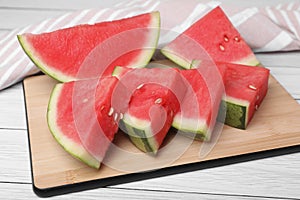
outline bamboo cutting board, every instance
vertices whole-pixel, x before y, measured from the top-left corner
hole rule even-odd
[[[246,130],[235,129],[224,125],[221,135],[216,144],[208,154],[204,157],[199,156],[200,149],[203,143],[196,141],[193,142],[179,134],[176,135],[177,140],[179,146],[181,141],[186,144],[190,144],[184,153],[170,161],[165,160],[176,154],[176,148],[168,148],[156,157],[150,157],[147,155],[139,152],[122,132],[118,133],[114,143],[119,148],[132,153],[123,155],[114,149],[110,150],[105,158],[108,163],[115,164],[111,166],[102,165],[99,170],[93,169],[78,161],[68,154],[63,149],[54,139],[48,129],[46,118],[47,107],[50,94],[52,89],[56,82],[45,75],[29,77],[23,81],[24,86],[27,116],[28,129],[31,157],[32,173],[34,186],[41,190],[91,181],[105,179],[138,172],[170,167],[234,156],[291,146],[295,146],[300,144],[300,106],[272,76],[270,79],[269,90],[265,99]],[[175,137],[171,132],[166,140],[166,143],[171,143]]]

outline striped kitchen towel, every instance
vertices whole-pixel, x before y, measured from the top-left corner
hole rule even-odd
[[[232,7],[226,7],[226,5],[216,1],[206,3],[196,0],[131,0],[123,1],[111,8],[97,9],[89,9],[66,14],[54,19],[49,19],[37,24],[14,30],[7,34],[0,36],[0,90],[20,81],[25,77],[33,74],[39,71],[25,54],[21,48],[15,35],[27,32],[36,33],[47,32],[62,28],[69,27],[80,24],[87,23],[91,24],[102,21],[108,21],[127,17],[156,10],[160,11],[161,15],[161,25],[162,29],[159,44],[159,48],[170,41],[213,8],[220,5],[224,10],[234,25],[255,52],[282,51],[295,50],[300,49],[300,7],[299,3],[294,2],[287,4],[280,4],[276,6],[270,6],[262,8],[252,7],[244,8]]]

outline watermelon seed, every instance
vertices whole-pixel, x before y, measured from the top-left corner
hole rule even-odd
[[[135,89],[139,89],[143,87],[144,85],[145,84],[141,84]]]
[[[159,98],[155,100],[155,104],[160,104],[162,102],[162,98]]]
[[[118,117],[118,113],[115,113],[114,116],[114,121],[117,121]]]
[[[109,111],[108,116],[112,116],[112,115],[114,111],[115,110],[111,107]]]
[[[250,85],[248,87],[253,90],[256,90],[258,88],[254,87],[256,86]]]
[[[123,119],[124,115],[123,117],[123,113],[120,113],[120,119]]]
[[[227,35],[224,35],[224,41],[227,42],[229,41],[229,37],[228,39]]]
[[[84,100],[83,98],[83,103],[89,102],[88,101],[88,99],[86,97]]]
[[[239,40],[241,39],[237,36],[233,38],[235,39],[234,40],[237,42],[241,41]]]
[[[221,44],[220,43],[219,47],[221,51],[225,51],[225,47]]]
[[[104,110],[105,106],[103,104],[100,109],[100,111]]]
[[[255,105],[255,110],[258,110],[258,105]]]

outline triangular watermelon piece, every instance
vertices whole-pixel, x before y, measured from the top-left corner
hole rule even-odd
[[[110,75],[115,66],[144,67],[150,60],[156,48],[160,30],[160,17],[159,12],[153,12],[123,19],[107,22],[96,23],[92,25],[86,24],[58,30],[48,33],[36,34],[26,33],[18,36],[19,41],[25,52],[34,63],[38,67],[45,73],[57,80],[62,82],[66,82],[75,80],[99,77],[103,75]]]
[[[257,66],[259,63],[252,51],[245,41],[234,27],[220,7],[217,7],[200,19],[191,26],[176,38],[164,47],[162,48],[161,52],[167,57],[179,65],[187,69],[192,68],[192,64],[194,60],[211,60],[223,62]]]
[[[118,125],[110,111],[111,107],[111,98],[112,92],[118,81],[115,77],[108,77],[108,78],[84,80],[75,81],[66,83],[60,83],[55,86],[52,92],[48,107],[47,118],[49,128],[54,137],[65,150],[88,165],[95,168],[99,168],[107,150],[118,129]]]
[[[210,140],[211,134],[213,132],[218,114],[219,107],[225,90],[223,81],[225,72],[223,69],[219,71],[217,67],[211,66],[204,66],[204,68],[211,69],[211,71],[207,70],[206,72],[201,71],[204,69],[199,69],[181,70],[180,72],[183,76],[188,82],[191,87],[187,92],[184,100],[181,105],[181,109],[175,116],[172,125],[174,127],[184,134],[191,135],[197,139],[206,140]]]
[[[248,66],[228,63],[216,63],[221,68],[226,68],[225,82],[225,86],[226,96],[224,97],[222,105],[224,106],[220,111],[224,111],[226,105],[226,113],[225,124],[236,128],[245,129],[253,117],[255,112],[261,104],[268,90],[269,70],[265,68],[261,67]]]
[[[120,125],[121,129],[127,133],[135,146],[145,152],[156,154],[162,144],[164,139],[172,124],[174,116],[180,108],[181,101],[184,99],[186,90],[186,84],[177,70],[170,68],[154,68],[150,69],[146,68],[142,69],[130,69],[122,67],[117,67],[114,71],[113,75],[119,78],[120,82],[123,84],[121,93],[117,88],[116,90],[117,98],[122,98],[127,105],[123,105],[122,118]],[[126,92],[123,91],[125,87]]]
[[[185,97],[181,103],[179,111],[175,114],[172,125],[175,128],[182,134],[193,138],[207,141],[210,140],[212,132],[213,132],[218,114],[219,107],[223,96],[225,92],[224,79],[226,68],[220,68],[212,61],[207,61],[200,63],[196,66],[194,62],[194,67],[199,67],[196,69],[190,69],[186,70],[180,67],[180,66],[169,60],[162,60],[149,63],[147,67],[156,68],[154,67],[165,68],[172,68],[179,69],[183,79],[186,81],[186,92]]]

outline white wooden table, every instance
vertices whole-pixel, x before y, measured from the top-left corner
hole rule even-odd
[[[54,199],[131,199],[222,199],[293,199],[300,198],[300,152],[284,155],[217,167],[177,174],[112,186],[54,197]],[[26,120],[22,85],[20,83],[0,92],[0,199],[32,199],[39,198],[33,193],[32,186]],[[106,1],[88,0],[83,1],[79,0],[66,1],[56,0],[49,1],[27,0],[0,0],[0,34],[4,34],[12,29],[40,21],[46,18],[60,15],[68,11],[109,5],[121,0]],[[290,52],[288,53],[266,53],[257,55],[260,60],[300,104],[300,52]],[[271,1],[252,1],[251,4],[264,5]],[[232,0],[223,0],[227,3],[232,3]],[[251,2],[239,1],[245,5]],[[281,2],[277,0],[271,3]]]

